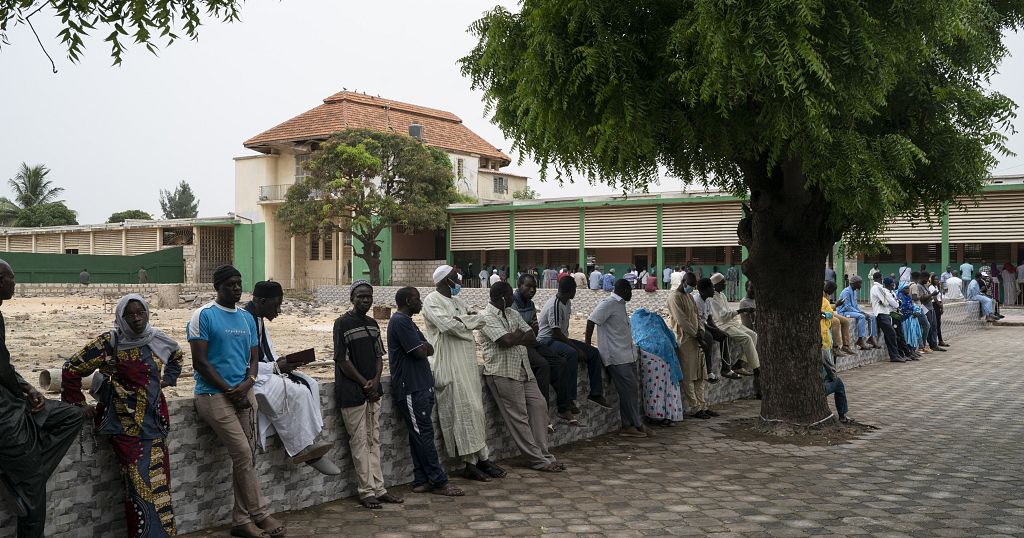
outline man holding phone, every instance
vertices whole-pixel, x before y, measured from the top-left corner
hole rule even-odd
[[[737,362],[733,367],[734,371],[742,375],[755,375],[760,366],[758,353],[756,348],[757,342],[757,333],[742,324],[739,315],[753,312],[754,308],[741,308],[737,310],[731,309],[724,294],[725,288],[725,277],[720,273],[714,273],[710,279],[714,287],[715,294],[708,303],[709,308],[714,325],[727,335],[730,346],[736,346],[742,354],[742,362]]]

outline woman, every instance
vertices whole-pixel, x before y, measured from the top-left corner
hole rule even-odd
[[[663,426],[671,426],[673,422],[682,420],[684,416],[680,384],[683,374],[675,353],[676,341],[674,334],[659,315],[642,308],[635,311],[631,318],[632,337],[641,351],[642,387],[642,396],[645,416]]]
[[[920,353],[928,353],[923,344],[922,329],[920,324],[916,318],[919,308],[914,303],[913,299],[909,293],[909,282],[904,282],[899,284],[896,297],[899,303],[899,311],[902,317],[901,326],[905,340],[910,347]]]
[[[169,414],[162,387],[175,385],[182,368],[183,354],[177,343],[161,331],[150,326],[148,305],[139,294],[128,294],[117,303],[114,329],[97,337],[63,365],[61,400],[84,407],[88,415],[93,416],[98,434],[108,435],[120,467],[125,494],[125,510],[128,535],[136,537],[162,537],[176,534],[171,503],[169,461],[165,439],[169,430]],[[106,379],[94,378],[91,390],[97,401],[95,408],[86,403],[82,390],[82,378],[97,371]]]
[[[1003,304],[1010,305],[1015,305],[1017,302],[1017,289],[1016,285],[1017,277],[1017,269],[1011,262],[1005,262],[1001,273],[1002,287],[1004,291]]]

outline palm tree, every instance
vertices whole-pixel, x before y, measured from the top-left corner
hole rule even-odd
[[[65,190],[61,187],[53,186],[53,182],[45,178],[51,171],[44,165],[37,165],[30,167],[23,162],[17,174],[12,178],[8,179],[8,183],[15,195],[13,201],[5,197],[0,197],[0,225],[11,225],[21,210],[34,206],[61,201],[56,198]]]

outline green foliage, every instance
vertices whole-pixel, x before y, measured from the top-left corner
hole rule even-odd
[[[78,225],[76,213],[68,208],[63,202],[53,202],[29,206],[19,211],[13,225],[19,227],[36,227],[70,225]]]
[[[70,60],[78,63],[84,50],[83,38],[93,32],[109,32],[103,41],[109,42],[114,65],[120,64],[126,48],[125,40],[144,46],[153,54],[157,53],[161,41],[166,47],[181,37],[176,32],[184,32],[184,36],[191,40],[198,40],[198,30],[204,17],[230,22],[238,20],[240,0],[0,0],[0,42],[8,44],[7,29],[19,23],[26,23],[41,10],[44,15],[52,15],[60,20],[61,28],[57,35],[65,47]]]
[[[129,219],[146,220],[152,220],[153,216],[147,212],[136,209],[132,209],[113,213],[108,219],[106,223],[119,223]]]
[[[474,88],[483,89],[494,120],[519,150],[542,164],[542,179],[553,169],[559,178],[576,174],[628,190],[643,190],[658,177],[659,166],[683,180],[717,186],[741,196],[764,191],[784,200],[802,197],[823,208],[823,217],[779,227],[780,234],[791,228],[821,229],[821,243],[844,236],[854,248],[871,244],[888,218],[901,214],[933,220],[944,202],[978,193],[999,153],[1008,154],[1002,132],[1010,129],[1016,105],[1008,98],[985,87],[1006,52],[1002,35],[1021,26],[1020,2],[922,0],[906,3],[867,1],[769,0],[722,2],[593,0],[586,2],[539,0],[524,3],[520,14],[496,7],[470,28],[480,42],[460,63]]]
[[[23,162],[15,176],[8,179],[8,184],[14,194],[14,201],[4,197],[0,197],[0,225],[15,225],[22,211],[36,206],[58,202],[57,198],[65,189],[54,186],[52,181],[46,178],[51,171],[44,165],[29,166]]]
[[[182,180],[173,192],[161,189],[159,192],[159,201],[163,217],[167,219],[194,218],[198,217],[198,202],[190,186],[186,181]]]
[[[539,198],[539,193],[533,189],[528,185],[524,190],[513,192],[513,198],[519,200],[530,200]]]
[[[456,190],[452,195],[452,199],[450,203],[457,204],[479,204],[479,199],[472,195],[460,192]]]
[[[409,232],[442,228],[446,223],[446,207],[454,198],[454,187],[451,163],[443,151],[427,146],[408,136],[369,130],[347,130],[334,135],[315,151],[305,166],[311,174],[288,189],[285,202],[277,212],[277,217],[287,225],[291,235],[302,235],[318,230],[347,230],[364,245],[364,251],[354,253],[366,260],[371,269],[371,280],[376,281],[380,275],[372,273],[379,263],[379,249],[376,238],[382,230],[397,224]]]

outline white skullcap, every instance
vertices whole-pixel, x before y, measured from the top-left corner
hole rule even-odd
[[[437,284],[444,280],[452,271],[453,267],[449,265],[441,265],[434,270],[432,278],[434,283]]]
[[[713,284],[717,284],[725,280],[725,277],[720,273],[714,273],[710,278],[710,279]]]

